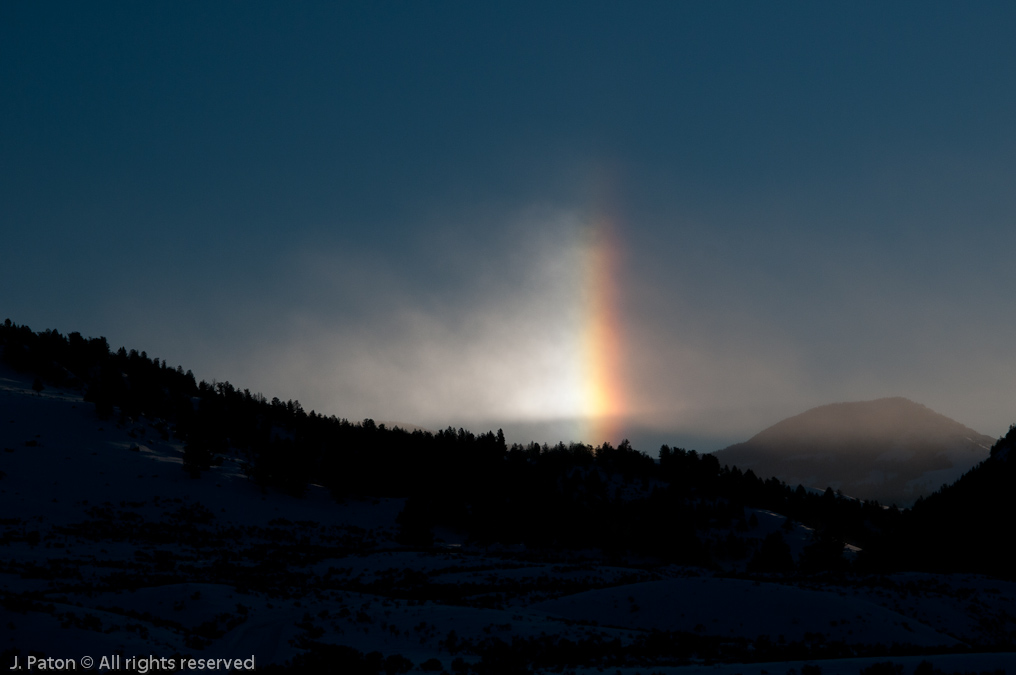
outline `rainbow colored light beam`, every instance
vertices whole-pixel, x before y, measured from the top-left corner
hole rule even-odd
[[[581,360],[582,416],[585,420],[584,442],[600,446],[605,440],[617,445],[626,412],[627,395],[625,381],[623,324],[620,309],[619,276],[619,247],[611,219],[600,216],[586,234],[583,259],[584,314],[583,318]]]

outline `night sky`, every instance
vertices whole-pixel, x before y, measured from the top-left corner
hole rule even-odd
[[[744,439],[787,416],[830,402],[905,396],[989,435],[1001,435],[1016,418],[1016,39],[1016,5],[1009,3],[418,2],[340,3],[1,3],[0,17],[0,320],[98,336],[213,378],[342,417],[484,431],[503,427],[510,441],[631,441],[652,455],[662,442],[709,451]]]

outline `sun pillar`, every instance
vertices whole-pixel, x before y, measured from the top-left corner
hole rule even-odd
[[[618,283],[618,248],[614,235],[613,223],[607,218],[599,218],[588,233],[585,261],[585,317],[583,355],[584,389],[584,415],[587,421],[587,443],[598,445],[606,441],[616,444],[620,441],[625,405],[622,326],[619,305],[620,301]]]

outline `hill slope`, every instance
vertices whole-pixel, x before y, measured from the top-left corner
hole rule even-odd
[[[888,503],[909,504],[957,478],[987,457],[993,439],[908,399],[896,397],[862,402],[839,403],[821,406],[784,420],[764,430],[746,442],[733,445],[715,454],[721,462],[752,470],[759,475],[773,475],[792,485],[799,484],[819,488],[832,487],[852,496]]]
[[[896,573],[864,576],[863,569],[906,568],[898,552],[881,541],[922,540],[920,568],[951,569],[937,560],[936,539],[921,523],[907,536],[899,512],[799,490],[721,467],[715,458],[663,446],[658,464],[629,446],[505,447],[495,434],[474,437],[464,430],[412,435],[303,412],[296,402],[268,401],[223,383],[212,386],[132,351],[110,352],[106,340],[32,332],[5,324],[0,331],[5,358],[24,366],[18,371],[0,365],[0,622],[0,661],[25,664],[29,654],[62,658],[89,653],[256,660],[258,667],[290,661],[290,672],[453,672],[460,673],[643,670],[681,675],[786,672],[811,664],[827,675],[851,675],[891,655],[911,672],[924,657],[947,672],[1015,668],[1012,653],[978,653],[1010,649],[1016,632],[1016,582],[966,575]],[[982,531],[992,525],[1008,541],[1013,518],[1002,507],[1012,477],[992,474],[990,484],[962,482],[978,493]],[[869,566],[847,576],[840,537],[874,553]],[[275,460],[313,448],[306,475],[280,470]],[[953,498],[921,504],[941,503],[947,511],[961,511]],[[347,476],[323,489],[316,477]],[[992,461],[1009,453],[999,444]]]
[[[312,657],[329,660],[342,672],[432,672],[491,673],[504,660],[521,673],[569,669],[579,673],[653,671],[684,675],[783,672],[811,663],[828,675],[851,674],[892,657],[910,671],[924,658],[948,672],[1014,667],[1014,655],[995,652],[1016,629],[1009,611],[1016,597],[1016,583],[962,576],[891,574],[871,583],[764,575],[739,579],[704,569],[607,558],[594,551],[543,550],[464,543],[411,547],[397,542],[397,515],[405,500],[379,498],[335,500],[315,485],[301,498],[264,489],[245,477],[231,457],[194,479],[182,469],[184,444],[160,435],[157,422],[142,417],[124,425],[99,419],[77,391],[49,386],[35,393],[30,378],[0,370],[0,626],[0,656],[8,668],[32,654],[61,658],[119,653],[174,658],[254,659],[259,669],[293,660],[290,672],[314,672]],[[757,511],[758,530],[789,532],[778,515]],[[706,657],[728,662],[724,670],[698,664]]]
[[[883,542],[871,548],[872,560],[881,561],[882,567],[987,573],[1012,578],[1016,572],[1016,555],[1011,544],[1016,520],[1016,502],[1010,497],[1016,479],[1016,425],[993,445],[988,458],[951,485],[945,486],[927,498],[919,500],[906,514],[901,527]]]

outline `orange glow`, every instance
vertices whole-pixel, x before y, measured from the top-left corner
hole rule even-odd
[[[598,445],[606,441],[618,443],[622,419],[625,412],[625,393],[623,373],[623,344],[619,306],[617,270],[617,245],[612,239],[612,228],[609,219],[600,219],[593,228],[586,252],[585,269],[585,315],[583,361],[583,411],[588,423],[588,435],[586,442]]]

